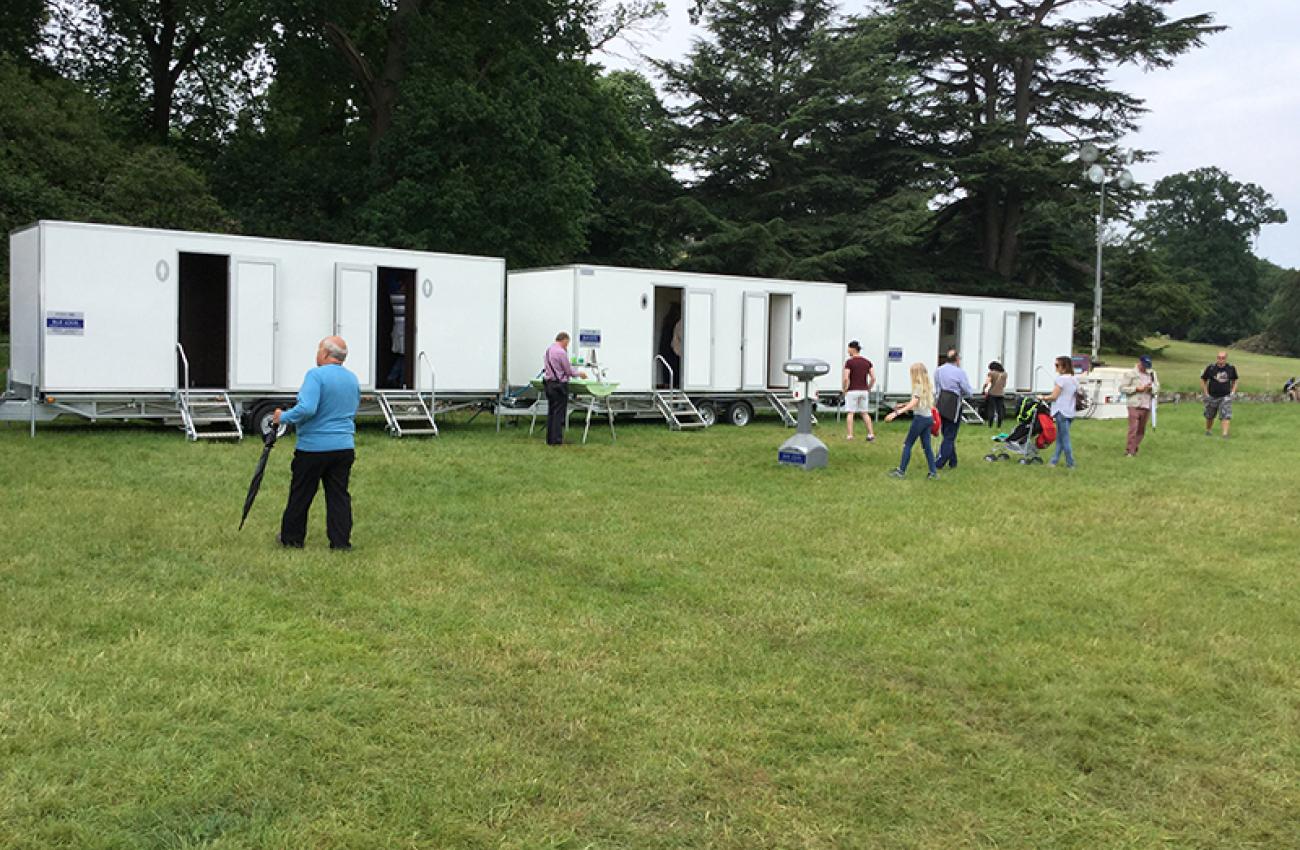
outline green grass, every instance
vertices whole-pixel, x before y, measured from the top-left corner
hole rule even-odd
[[[1239,405],[1234,440],[1204,439],[1195,406],[1166,407],[1139,460],[1122,457],[1123,422],[1078,424],[1076,472],[981,462],[988,431],[964,429],[961,468],[936,482],[887,480],[904,428],[890,425],[877,445],[844,444],[833,421],[823,423],[833,466],[813,475],[775,466],[775,448],[789,433],[771,423],[677,435],[647,424],[621,426],[618,440],[551,450],[519,431],[454,426],[435,442],[391,441],[371,429],[361,435],[355,473],[356,551],[342,556],[325,551],[318,504],[306,552],[284,552],[272,545],[292,446],[276,448],[262,496],[242,534],[234,527],[259,445],[189,445],[174,431],[48,427],[30,441],[20,426],[0,426],[0,846],[7,848],[614,848],[1101,848],[1294,847],[1300,815],[1300,577],[1292,450],[1300,407]]]
[[[1147,346],[1154,351],[1153,364],[1160,378],[1162,388],[1168,391],[1187,392],[1200,392],[1200,373],[1213,361],[1220,346],[1171,340],[1163,337],[1148,339]],[[1239,391],[1246,393],[1268,393],[1279,394],[1287,378],[1300,375],[1300,359],[1256,354],[1229,348],[1229,361],[1237,367],[1240,376]],[[1108,352],[1106,359],[1108,365],[1127,366],[1137,358]]]

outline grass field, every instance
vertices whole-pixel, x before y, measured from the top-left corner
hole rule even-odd
[[[360,435],[354,490],[357,523],[352,554],[327,552],[318,504],[306,552],[274,547],[291,446],[276,448],[262,496],[242,534],[234,527],[259,445],[190,445],[171,430],[47,428],[30,441],[22,427],[0,425],[0,655],[0,846],[7,848],[613,848],[938,848],[1295,847],[1300,811],[1300,583],[1294,467],[1282,462],[1300,425],[1300,406],[1239,407],[1234,440],[1204,439],[1195,406],[1168,407],[1138,460],[1122,457],[1123,423],[1079,423],[1075,472],[980,462],[988,432],[965,428],[960,469],[937,480],[888,481],[903,428],[889,425],[877,445],[845,444],[825,421],[833,466],[813,475],[776,467],[775,448],[788,432],[771,422],[678,435],[648,424],[622,426],[618,440],[550,450],[516,429],[448,428],[436,442],[392,441],[371,429]]]
[[[1154,351],[1153,364],[1158,373],[1162,388],[1168,391],[1187,392],[1200,392],[1199,378],[1206,366],[1213,362],[1219,346],[1171,340],[1164,338],[1154,338],[1147,341],[1148,347]],[[1267,393],[1280,394],[1282,386],[1289,377],[1300,376],[1300,359],[1255,354],[1229,348],[1229,361],[1237,367],[1240,376],[1239,391],[1246,393]],[[1129,366],[1137,358],[1110,353],[1105,358],[1108,365]]]

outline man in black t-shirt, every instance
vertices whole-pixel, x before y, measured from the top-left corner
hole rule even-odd
[[[1234,366],[1227,362],[1227,352],[1222,350],[1217,353],[1215,362],[1206,367],[1201,376],[1201,386],[1205,405],[1204,414],[1206,422],[1205,436],[1211,436],[1214,420],[1217,414],[1222,423],[1222,435],[1225,439],[1229,437],[1230,425],[1232,414],[1232,400],[1237,390],[1238,374]]]

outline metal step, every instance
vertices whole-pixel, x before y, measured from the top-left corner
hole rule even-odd
[[[976,409],[972,406],[968,400],[962,399],[961,416],[961,421],[965,424],[984,424],[984,419]]]
[[[438,429],[431,410],[422,393],[411,390],[379,390],[374,394],[386,421],[386,426],[391,436],[399,438],[405,436],[438,436]]]
[[[242,424],[227,393],[221,390],[181,389],[176,394],[177,409],[180,414],[182,427],[190,441],[221,439],[241,440],[243,436]],[[199,430],[203,426],[221,426],[216,430]]]
[[[704,420],[696,406],[685,393],[679,390],[663,390],[654,392],[654,400],[656,407],[664,418],[670,430],[687,430],[708,427],[708,423]]]
[[[764,393],[771,407],[778,413],[786,427],[795,427],[797,423],[797,410],[799,402],[791,391],[768,391]],[[811,419],[812,424],[817,424],[817,419],[814,413]]]

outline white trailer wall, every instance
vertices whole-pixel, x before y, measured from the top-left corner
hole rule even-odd
[[[1008,371],[1008,391],[1046,391],[1052,383],[1052,362],[1057,355],[1071,353],[1074,305],[1063,302],[1045,302],[905,292],[849,293],[846,311],[845,339],[859,338],[863,345],[863,354],[875,363],[880,389],[889,394],[899,395],[908,392],[910,364],[920,361],[932,369],[938,364],[941,327],[945,310],[960,311],[955,332],[963,367],[976,391],[982,385],[988,362],[998,359]]]
[[[580,343],[582,332],[598,332],[601,340],[595,356],[624,393],[647,393],[656,387],[654,361],[657,351],[656,290],[678,290],[681,296],[683,316],[684,389],[690,392],[739,392],[766,389],[775,377],[782,388],[789,386],[786,375],[772,375],[771,360],[793,356],[818,357],[832,363],[832,373],[817,382],[820,389],[838,389],[843,340],[845,287],[835,284],[586,266],[509,273],[508,380],[513,385],[525,384],[540,370],[542,352],[559,330],[568,330],[574,339],[570,352],[588,355],[591,347]],[[784,316],[790,325],[772,328]],[[773,353],[773,346],[790,350]]]
[[[39,226],[43,310],[71,312],[85,317],[82,334],[42,334],[46,391],[120,392],[171,391],[178,386],[176,363],[179,258],[181,253],[218,255],[230,258],[228,388],[271,393],[295,393],[305,372],[313,367],[316,345],[321,337],[340,331],[350,345],[349,363],[367,387],[373,386],[376,347],[390,344],[374,334],[376,268],[383,267],[415,271],[416,350],[406,352],[410,359],[425,351],[437,376],[438,393],[495,393],[500,385],[504,281],[504,260],[378,248],[44,221]],[[430,377],[422,366],[417,385],[427,388]]]

